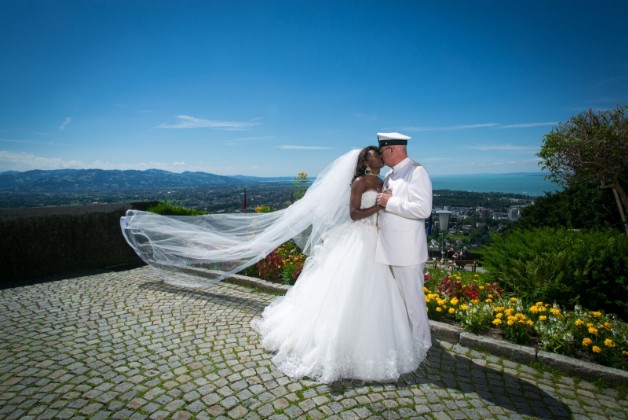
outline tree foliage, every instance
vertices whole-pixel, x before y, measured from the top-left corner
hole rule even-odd
[[[302,198],[305,194],[309,186],[308,175],[306,172],[303,171],[298,173],[296,177],[292,186],[292,201],[296,201]]]
[[[560,226],[572,229],[602,229],[611,227],[623,231],[622,224],[612,193],[609,189],[599,189],[595,183],[581,183],[572,185],[557,193],[549,193],[544,196],[536,198],[533,205],[523,208],[519,219],[515,226],[522,229],[533,229],[539,227],[556,227]]]
[[[628,182],[628,124],[625,116],[628,106],[619,106],[614,109],[595,113],[589,110],[570,118],[544,137],[544,142],[538,155],[542,160],[539,165],[550,172],[549,179],[558,184],[566,187],[578,184],[594,183],[603,189],[611,188],[627,237],[628,227],[626,223],[626,211],[628,207],[628,198],[626,194],[626,186]]]

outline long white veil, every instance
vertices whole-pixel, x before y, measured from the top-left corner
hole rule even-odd
[[[308,189],[304,197],[287,208],[269,213],[250,213],[214,214],[199,216],[163,216],[144,211],[130,210],[121,219],[121,226],[124,237],[138,255],[168,282],[192,287],[206,285],[222,280],[261,260],[284,242],[293,238],[306,254],[322,243],[330,230],[350,222],[349,211],[350,187],[360,150],[356,149],[341,156],[325,168]]]

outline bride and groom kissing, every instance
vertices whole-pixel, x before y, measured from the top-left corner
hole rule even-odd
[[[284,296],[276,298],[251,325],[259,333],[262,346],[272,353],[272,361],[280,370],[293,379],[308,378],[325,384],[345,379],[380,382],[397,381],[401,375],[417,370],[432,345],[423,289],[423,271],[428,256],[425,223],[432,211],[432,186],[427,170],[407,156],[407,143],[410,137],[397,133],[378,133],[378,145],[353,150],[339,157],[320,173],[302,198],[285,209],[263,214],[219,214],[200,216],[166,217],[131,209],[121,220],[122,231],[127,241],[141,257],[168,281],[189,286],[205,285],[225,278],[258,261],[283,242],[293,239],[308,257],[296,283]],[[385,165],[392,168],[383,179],[378,174]],[[197,275],[189,275],[197,267],[203,267]]]

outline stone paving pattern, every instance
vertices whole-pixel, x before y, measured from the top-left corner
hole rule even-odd
[[[260,346],[258,337],[249,324],[275,296],[235,284],[221,283],[211,287],[188,289],[165,284],[147,267],[123,272],[112,272],[0,290],[0,418],[144,419],[263,418],[336,418],[349,419],[382,418],[478,419],[493,418],[599,418],[620,419],[628,417],[628,401],[623,387],[607,387],[546,370],[541,366],[529,366],[445,342],[435,344],[424,366],[395,383],[385,384],[344,381],[330,385],[318,384],[308,380],[293,381],[274,368],[269,354]]]

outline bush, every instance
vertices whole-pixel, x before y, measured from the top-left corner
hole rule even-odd
[[[162,215],[172,215],[176,216],[195,215],[202,215],[207,213],[205,212],[189,208],[187,208],[171,204],[160,202],[154,206],[148,207],[146,211],[151,212]]]
[[[628,293],[626,277],[628,270],[628,240],[623,234],[611,229],[595,231],[574,231],[561,228],[540,228],[531,230],[515,230],[502,236],[494,235],[492,244],[486,248],[483,263],[485,268],[491,277],[501,282],[506,290],[513,292],[527,303],[543,300],[556,303],[562,306],[571,307],[577,305],[613,313],[626,320],[628,314],[628,303],[623,299]]]

